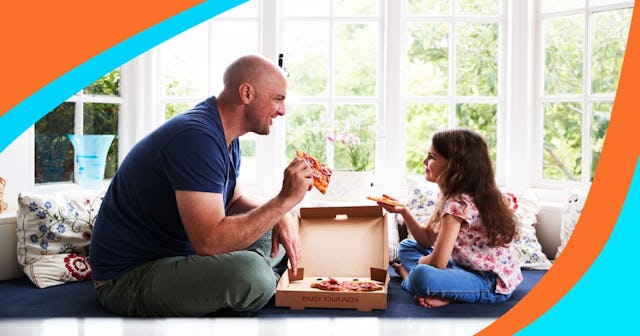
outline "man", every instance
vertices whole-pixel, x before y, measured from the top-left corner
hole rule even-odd
[[[226,69],[223,79],[224,87],[218,96],[209,98],[189,111],[170,120],[136,144],[121,164],[107,191],[97,218],[90,248],[90,261],[100,303],[105,309],[126,316],[202,316],[224,311],[253,312],[263,307],[274,294],[279,274],[274,273],[273,267],[287,264],[282,245],[295,272],[299,258],[299,239],[295,222],[287,214],[313,186],[312,170],[304,160],[296,158],[285,169],[282,187],[277,196],[259,206],[244,195],[236,180],[239,172],[240,154],[238,137],[248,132],[268,135],[274,118],[285,115],[286,81],[280,69],[262,56],[248,55],[238,59]]]

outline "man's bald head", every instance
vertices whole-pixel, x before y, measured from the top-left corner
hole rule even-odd
[[[223,76],[223,83],[226,90],[233,90],[243,83],[249,83],[254,85],[265,80],[271,80],[274,78],[284,78],[282,70],[265,57],[258,55],[247,55],[239,58],[227,67]]]

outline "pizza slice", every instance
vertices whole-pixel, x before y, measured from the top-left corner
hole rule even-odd
[[[373,201],[378,202],[384,203],[392,206],[403,207],[406,205],[396,200],[390,198],[385,195],[382,196],[367,196],[366,198]]]
[[[330,182],[330,180],[332,173],[332,169],[327,166],[326,164],[322,163],[312,156],[305,152],[300,150],[296,150],[296,155],[301,158],[308,162],[313,171],[313,175],[314,185],[318,191],[325,195]]]

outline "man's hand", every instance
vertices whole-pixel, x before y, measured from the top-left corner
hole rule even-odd
[[[279,223],[273,228],[271,258],[275,257],[277,255],[279,248],[279,244],[282,243],[288,255],[294,275],[297,274],[297,269],[301,256],[301,248],[299,239],[297,222],[289,215],[285,215]]]
[[[277,197],[281,199],[289,208],[293,208],[297,204],[303,199],[307,192],[311,190],[313,186],[313,172],[308,163],[304,160],[296,157],[290,163],[284,172],[283,184],[280,192]]]

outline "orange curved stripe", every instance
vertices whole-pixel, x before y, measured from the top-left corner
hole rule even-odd
[[[481,331],[477,335],[493,335],[512,334],[524,328],[548,310],[566,294],[585,273],[604,247],[616,223],[632,179],[640,148],[640,139],[637,135],[637,129],[640,119],[637,110],[637,87],[640,87],[640,11],[636,0],[622,70],[610,122],[597,171],[581,216],[569,243],[554,265],[532,290],[515,306],[492,324]]]
[[[126,0],[94,1],[69,0],[64,2],[56,1],[6,1],[0,13],[0,46],[3,51],[0,71],[5,79],[0,92],[0,117],[35,92],[57,78],[102,52],[130,37],[156,24],[204,1],[197,0],[164,1],[138,0],[134,1]]]

